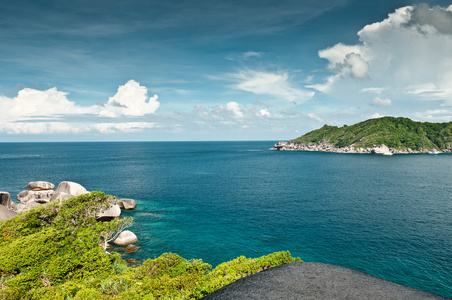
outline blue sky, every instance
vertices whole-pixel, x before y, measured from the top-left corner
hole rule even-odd
[[[2,3],[0,14],[0,141],[110,141],[143,140],[150,141],[181,140],[283,140],[293,138],[327,124],[340,126],[386,115],[408,117],[417,121],[452,122],[452,1],[354,1],[348,0],[222,1],[210,0],[122,1],[72,0],[26,1],[18,0]]]

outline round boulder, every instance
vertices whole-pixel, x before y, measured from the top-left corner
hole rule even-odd
[[[99,221],[109,221],[119,217],[121,213],[121,210],[117,204],[111,204],[109,208],[104,211],[99,213],[96,218]]]
[[[138,240],[135,234],[132,232],[128,230],[121,232],[117,239],[114,242],[114,244],[122,246],[126,246],[133,243],[137,242]]]
[[[55,185],[49,182],[41,181],[37,181],[33,182],[30,182],[27,186],[27,190],[32,191],[52,190],[55,188]]]
[[[133,209],[136,207],[136,203],[135,200],[131,199],[120,199],[119,201],[118,199],[116,203],[119,205],[120,208],[125,208],[123,209],[129,210]]]
[[[58,186],[55,192],[56,193],[65,193],[73,196],[77,196],[88,193],[88,191],[81,185],[75,182],[63,181]]]

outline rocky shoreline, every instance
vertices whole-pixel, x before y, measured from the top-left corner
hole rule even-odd
[[[310,151],[321,152],[344,153],[357,153],[368,154],[372,153],[385,155],[400,154],[430,153],[430,150],[413,150],[410,148],[404,149],[400,149],[390,148],[383,144],[381,145],[375,145],[370,148],[356,148],[354,144],[343,148],[334,146],[327,142],[320,142],[316,144],[312,143],[297,143],[281,141],[274,145],[273,150],[288,151]],[[448,146],[448,148],[436,153],[452,153],[452,148]]]

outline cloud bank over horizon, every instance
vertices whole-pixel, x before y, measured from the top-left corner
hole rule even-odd
[[[282,5],[272,5],[267,1],[258,10],[254,10],[251,1],[233,1],[224,5],[219,2],[208,8],[195,1],[170,0],[175,7],[136,2],[136,8],[108,2],[102,7],[116,22],[101,16],[97,2],[86,2],[87,10],[80,10],[71,3],[61,4],[79,13],[67,9],[63,13],[50,5],[34,5],[29,9],[43,18],[20,23],[21,16],[12,17],[24,4],[11,3],[4,9],[13,15],[0,14],[7,27],[0,29],[0,37],[10,42],[0,45],[0,68],[9,72],[0,83],[0,136],[5,140],[23,140],[44,135],[51,140],[53,135],[65,136],[67,140],[125,140],[129,139],[152,140],[284,139],[292,138],[327,124],[339,126],[381,116],[407,117],[417,121],[452,122],[452,5],[443,0],[431,0],[428,4],[415,2],[407,7],[405,2],[397,9],[390,0],[379,1],[371,8],[358,4],[358,0],[329,0],[328,4],[309,0],[288,0]],[[231,13],[220,14],[225,7],[243,8],[247,12],[257,12],[250,18],[245,14],[234,14],[234,25],[226,19]],[[70,19],[75,27],[58,27],[53,15]],[[116,13],[119,7],[128,12],[121,21]],[[145,9],[150,7],[156,19],[149,19]],[[206,12],[214,12],[219,15],[202,17]],[[257,26],[249,20],[262,22],[263,26]],[[244,25],[254,24],[245,30]]]

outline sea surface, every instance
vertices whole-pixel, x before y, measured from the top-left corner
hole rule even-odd
[[[0,143],[0,189],[11,193],[12,197],[24,189],[30,181],[44,180],[57,184],[62,181],[76,181],[92,191],[97,190],[123,198],[134,198],[138,204],[136,210],[122,213],[134,218],[134,225],[129,229],[137,234],[141,250],[123,257],[136,259],[154,258],[165,252],[174,252],[187,259],[200,258],[214,266],[242,255],[256,258],[276,251],[289,250],[292,255],[306,261],[329,263],[365,272],[392,281],[452,298],[452,155],[399,155],[387,156],[364,154],[346,154],[303,152],[282,152],[269,150],[276,141],[248,142],[135,142],[99,143]]]

